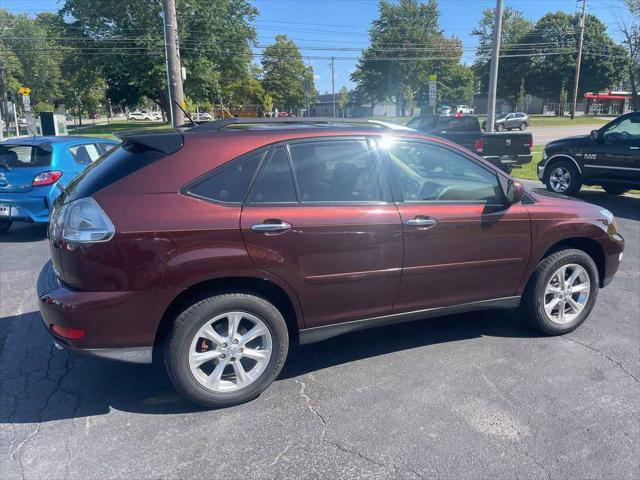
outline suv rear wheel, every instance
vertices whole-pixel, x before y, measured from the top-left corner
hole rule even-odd
[[[582,250],[572,249],[566,249],[555,252],[541,261],[526,288],[521,308],[524,314],[540,332],[549,335],[558,335],[568,333],[577,328],[588,316],[593,308],[598,294],[599,280],[598,270],[592,258]]]
[[[576,195],[580,190],[582,183],[579,172],[572,162],[565,160],[560,160],[550,165],[549,169],[545,176],[545,182],[547,189],[553,192],[569,195]]]
[[[287,327],[284,319],[276,307],[264,299],[253,295],[237,293],[213,296],[201,299],[178,315],[165,344],[164,358],[168,373],[177,390],[190,400],[207,407],[226,407],[245,402],[255,398],[270,385],[280,372],[286,359],[289,344]]]

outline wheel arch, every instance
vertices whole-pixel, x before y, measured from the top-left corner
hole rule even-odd
[[[570,160],[575,165],[579,172],[582,176],[582,168],[578,162],[571,156],[567,154],[563,153],[559,153],[554,155],[553,155],[548,158],[545,164],[544,177],[546,181],[549,170],[548,169],[551,165],[561,160]]]
[[[239,276],[216,278],[201,281],[190,286],[178,294],[167,307],[157,327],[154,342],[155,357],[177,315],[184,310],[197,298],[213,295],[228,293],[243,293],[256,295],[269,301],[275,305],[282,314],[287,325],[291,342],[298,342],[298,331],[303,327],[301,310],[297,300],[291,298],[291,294],[275,282],[267,278]]]
[[[599,278],[599,285],[602,289],[606,271],[606,258],[604,250],[600,243],[592,238],[586,237],[569,237],[558,241],[547,248],[540,258],[535,262],[533,271],[527,278],[527,284],[530,279],[538,264],[545,258],[560,250],[571,248],[583,251],[592,258],[598,270]]]

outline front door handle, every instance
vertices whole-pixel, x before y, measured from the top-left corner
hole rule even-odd
[[[255,224],[251,227],[253,231],[264,232],[276,232],[283,231],[287,230],[291,228],[291,224],[280,220],[274,221],[266,221],[260,224]]]
[[[407,220],[406,223],[407,225],[416,226],[432,226],[436,224],[438,222],[434,219],[429,217],[423,216],[417,216],[412,219]]]
[[[640,150],[640,147],[636,146],[631,146],[630,149],[633,150]]]

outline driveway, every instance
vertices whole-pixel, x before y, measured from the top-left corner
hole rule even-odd
[[[357,478],[449,478],[453,479],[574,478],[638,479],[640,472],[640,198],[628,196],[617,198],[589,190],[582,198],[614,211],[627,242],[624,263],[612,284],[601,292],[591,317],[575,333],[562,337],[541,337],[521,322],[516,312],[490,311],[427,320],[354,333],[294,350],[281,377],[255,401],[228,409],[205,411],[183,401],[173,390],[161,367],[129,365],[72,356],[53,347],[36,310],[35,282],[39,270],[49,257],[43,227],[20,226],[0,238],[0,440],[0,470],[2,479],[117,478],[272,478],[276,479]]]

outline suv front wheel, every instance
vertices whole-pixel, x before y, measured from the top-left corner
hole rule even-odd
[[[557,193],[568,195],[576,195],[580,190],[582,183],[579,171],[572,162],[565,160],[559,160],[550,165],[548,171],[545,175],[545,183],[548,190]]]
[[[582,250],[574,249],[563,249],[552,254],[541,261],[525,290],[521,308],[524,314],[541,333],[549,335],[559,335],[571,332],[579,326],[588,316],[593,308],[597,297],[599,285],[599,277],[598,270],[592,258]]]
[[[177,390],[190,400],[206,407],[226,407],[249,401],[256,397],[270,385],[281,371],[287,355],[289,343],[287,326],[279,310],[267,300],[253,295],[237,293],[212,296],[198,301],[178,315],[165,344],[164,358],[168,373]]]

